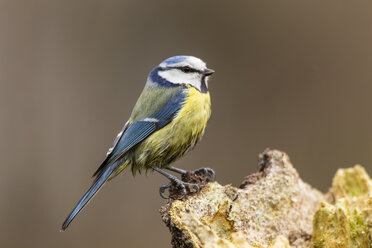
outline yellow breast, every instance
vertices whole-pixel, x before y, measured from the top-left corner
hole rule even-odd
[[[211,104],[209,92],[205,93],[202,93],[189,85],[183,107],[172,121],[168,125],[154,133],[141,143],[135,152],[132,162],[132,171],[148,168],[152,165],[163,167],[184,155],[187,151],[194,147],[203,135],[204,131],[211,114]]]
[[[210,96],[209,92],[205,93],[202,93],[190,86],[188,86],[189,89],[186,98],[185,102],[182,109],[171,123],[174,128],[178,129],[182,129],[195,135],[202,133],[210,117],[211,113],[211,105]]]

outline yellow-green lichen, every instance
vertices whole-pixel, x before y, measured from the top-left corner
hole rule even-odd
[[[313,225],[313,229],[312,248],[368,248],[372,247],[371,238],[371,231],[372,227],[370,221],[372,205],[367,204],[370,202],[372,193],[371,180],[363,167],[357,165],[352,168],[338,170],[334,178],[331,191],[334,195],[336,201],[335,205],[324,202],[321,203],[320,207],[314,216]]]
[[[372,187],[370,178],[363,167],[359,165],[355,165],[353,168],[343,169],[339,169],[336,174],[333,180],[332,186],[336,200],[345,197],[358,197],[366,195],[372,192]]]
[[[334,206],[323,201],[319,209],[315,214],[314,219],[314,227],[312,244],[313,248],[340,248],[344,247],[353,248],[366,248],[370,247],[369,235],[369,231],[358,209],[350,210],[346,201],[340,201]]]
[[[349,222],[350,232],[350,236],[353,247],[368,247],[370,243],[369,236],[369,232],[368,227],[364,221],[363,217],[362,217],[360,212],[356,209],[354,209],[350,214]]]

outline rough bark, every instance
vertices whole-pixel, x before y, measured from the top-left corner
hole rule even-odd
[[[184,181],[197,183],[203,187],[201,191],[188,196],[181,200],[171,200],[161,208],[161,213],[164,223],[168,226],[172,236],[172,246],[179,248],[204,247],[209,248],[216,247],[312,247],[316,248],[349,247],[372,247],[371,239],[372,221],[372,182],[365,170],[359,166],[344,170],[340,169],[334,178],[330,192],[323,194],[303,181],[293,167],[288,156],[280,151],[266,149],[259,157],[259,171],[246,177],[238,188],[228,185],[222,186],[216,182],[211,182],[211,175],[206,175],[189,173],[183,177]],[[171,197],[177,198],[177,188],[171,187]]]

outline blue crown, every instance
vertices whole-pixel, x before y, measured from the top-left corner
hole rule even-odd
[[[168,65],[182,62],[183,61],[188,60],[186,59],[190,56],[186,56],[182,55],[183,56],[174,56],[167,59],[162,62],[163,63],[167,64]]]

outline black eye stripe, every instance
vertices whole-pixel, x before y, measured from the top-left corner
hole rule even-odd
[[[180,67],[173,67],[169,69],[178,69],[186,73],[197,73],[202,74],[202,71],[192,68],[188,66],[184,66]]]

